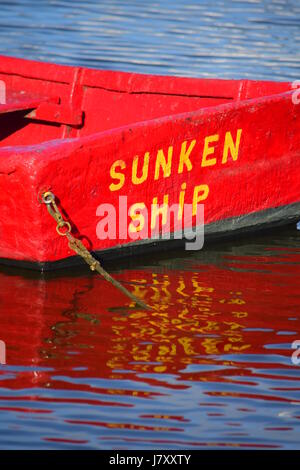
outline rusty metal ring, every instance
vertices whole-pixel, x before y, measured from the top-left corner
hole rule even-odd
[[[55,197],[53,193],[49,191],[45,192],[42,196],[42,199],[44,203],[48,205],[53,203],[55,201]]]
[[[65,221],[62,221],[58,223],[56,227],[57,233],[61,236],[65,236],[69,233],[71,232],[71,226],[69,222]],[[60,230],[64,227],[68,227],[67,228],[64,232]]]

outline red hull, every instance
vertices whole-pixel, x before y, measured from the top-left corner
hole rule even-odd
[[[76,233],[86,240],[90,249],[104,253],[115,248],[117,253],[128,247],[144,247],[150,240],[133,241],[130,237],[100,240],[96,231],[100,218],[96,215],[99,204],[108,203],[118,208],[119,196],[128,196],[128,206],[142,202],[148,209],[154,203],[162,204],[165,197],[169,205],[184,202],[190,204],[204,203],[206,231],[211,234],[229,232],[241,229],[253,229],[267,223],[280,224],[296,219],[300,211],[300,107],[293,98],[297,92],[290,83],[194,79],[140,75],[59,66],[2,57],[0,61],[0,80],[6,84],[7,103],[0,106],[0,183],[1,187],[0,244],[0,258],[13,262],[20,261],[41,265],[68,259],[73,255],[65,239],[56,235],[54,223],[38,199],[42,191],[50,189],[58,198]]]

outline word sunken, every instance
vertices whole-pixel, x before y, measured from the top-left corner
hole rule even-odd
[[[202,168],[215,166],[217,163],[217,157],[215,153],[216,144],[220,142],[220,134],[205,136],[204,140],[202,153],[195,154],[197,140],[195,139],[189,142],[185,140],[181,145],[179,157],[177,157],[178,164],[174,169],[174,146],[169,146],[167,150],[159,149],[155,155],[150,155],[150,151],[145,153],[141,164],[140,156],[136,155],[132,160],[131,173],[131,183],[134,185],[141,185],[147,181],[151,170],[154,182],[162,178],[167,178],[171,176],[173,171],[177,169],[178,174],[185,172],[191,172],[196,164]],[[229,157],[229,153],[234,161],[238,160],[238,155],[242,131],[242,129],[237,129],[235,140],[230,131],[226,131],[221,147],[221,160],[222,164],[227,164]],[[123,188],[126,181],[126,176],[125,172],[127,165],[124,160],[117,160],[111,166],[110,171],[110,175],[113,180],[109,187],[111,191],[117,191]]]
[[[109,188],[110,192],[122,191],[128,194],[133,192],[133,186],[141,186],[141,193],[145,199],[151,197],[151,201],[137,201],[136,203],[139,209],[143,209],[146,205],[155,209],[162,203],[166,207],[178,203],[178,221],[183,217],[183,209],[185,204],[192,204],[192,215],[196,217],[198,205],[206,201],[210,193],[209,185],[202,181],[198,181],[201,177],[201,168],[213,168],[218,162],[222,165],[226,165],[231,161],[235,162],[238,160],[242,129],[237,129],[234,137],[231,131],[226,131],[221,139],[219,134],[208,135],[202,140],[185,141],[178,145],[172,145],[165,149],[161,148],[151,153],[146,151],[143,157],[136,155],[130,161],[120,160],[114,161],[110,168],[110,179]],[[169,184],[171,188],[175,180],[177,189],[168,194],[160,193],[159,197],[152,194],[152,190],[160,186],[168,187],[164,180],[173,176],[173,181]],[[182,176],[179,183],[174,172]],[[146,185],[143,192],[142,185]],[[188,181],[182,181],[186,177]],[[188,194],[190,200],[186,200]]]

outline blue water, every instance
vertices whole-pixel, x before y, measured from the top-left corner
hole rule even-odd
[[[256,448],[300,449],[300,364],[292,358],[294,341],[300,340],[300,239],[296,226],[264,235],[207,248],[196,255],[175,253],[165,256],[133,260],[130,265],[110,266],[111,272],[156,308],[150,313],[132,309],[124,297],[103,281],[85,270],[43,278],[11,269],[0,268],[0,339],[6,343],[7,365],[0,366],[0,449],[43,448],[121,449]],[[290,80],[300,79],[300,4],[298,0],[204,1],[162,0],[153,2],[139,1],[23,1],[0,1],[0,53],[39,60],[117,70],[190,76]]]
[[[116,0],[87,1],[24,0],[20,1],[0,1],[0,52],[4,54],[61,63],[127,71],[194,76],[240,78],[247,77],[261,79],[290,80],[299,78],[300,46],[300,4],[298,0],[203,1],[195,0],[162,0],[151,2],[140,0],[122,1]]]

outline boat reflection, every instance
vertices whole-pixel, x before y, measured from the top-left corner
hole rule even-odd
[[[90,389],[89,384],[55,380],[53,373],[71,378],[97,377],[147,383],[153,386],[161,381],[168,388],[188,388],[188,381],[231,382],[233,373],[244,383],[253,375],[253,367],[266,370],[278,366],[269,361],[267,345],[275,345],[288,338],[290,342],[300,337],[299,315],[298,311],[300,286],[299,272],[300,252],[286,248],[275,252],[265,251],[265,256],[218,254],[187,258],[167,260],[152,266],[124,270],[116,275],[133,293],[154,307],[152,312],[137,309],[120,293],[100,278],[91,274],[51,277],[45,279],[27,278],[8,272],[0,274],[2,305],[0,314],[1,332],[0,336],[7,344],[7,364],[36,368],[34,375],[24,371],[2,382],[2,387],[17,388],[44,387]],[[283,348],[280,352],[281,357],[286,357],[285,368],[293,368],[290,358],[291,350]],[[175,382],[166,381],[163,377],[171,375],[178,377]],[[147,396],[147,392],[135,391],[136,395]]]

